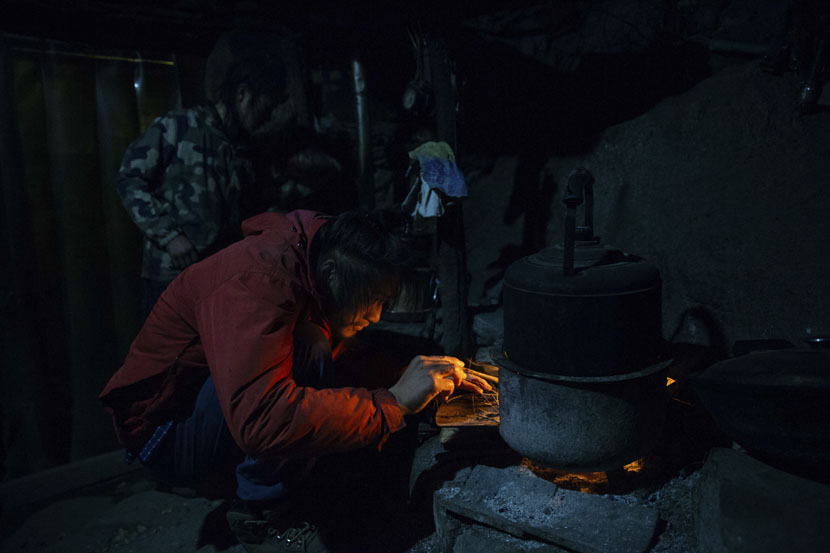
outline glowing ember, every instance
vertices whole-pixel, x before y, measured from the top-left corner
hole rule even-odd
[[[644,459],[638,459],[624,466],[623,470],[627,472],[641,472],[645,467],[645,463]]]
[[[520,466],[525,468],[537,476],[555,484],[561,488],[593,494],[603,494],[608,493],[608,478],[606,472],[597,472],[581,473],[567,472],[549,468],[535,464],[526,458],[521,461]]]
[[[520,462],[521,469],[528,470],[537,476],[555,484],[561,488],[591,494],[601,494],[616,493],[621,489],[641,481],[648,471],[648,464],[644,458],[632,462],[624,466],[620,471],[612,473],[613,478],[609,481],[608,472],[587,472],[583,473],[562,471],[538,465],[526,458]],[[631,475],[628,479],[623,475]]]

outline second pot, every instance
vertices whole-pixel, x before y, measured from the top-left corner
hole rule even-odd
[[[492,357],[500,369],[500,435],[511,448],[535,462],[556,469],[577,472],[589,472],[614,470],[642,457],[654,447],[663,429],[668,398],[666,387],[666,373],[670,362],[662,362],[632,373],[601,377],[541,377],[528,375],[499,352]]]

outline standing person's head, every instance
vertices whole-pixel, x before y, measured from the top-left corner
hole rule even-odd
[[[314,264],[314,280],[335,334],[343,338],[349,338],[372,323],[378,322],[384,303],[396,296],[400,287],[407,279],[415,261],[414,253],[405,236],[397,229],[391,214],[380,212],[365,213],[347,212],[334,217],[317,232],[312,245],[312,257]]]
[[[239,59],[228,68],[219,90],[218,102],[225,106],[225,124],[231,139],[235,141],[248,136],[268,122],[273,109],[286,99],[286,72],[284,66],[276,57],[267,55],[256,55]]]

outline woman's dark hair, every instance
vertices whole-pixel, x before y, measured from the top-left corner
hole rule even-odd
[[[287,83],[286,70],[282,62],[275,55],[253,55],[236,60],[227,70],[218,92],[218,100],[226,106],[228,117],[226,126],[229,135],[233,138],[238,136],[240,129],[240,120],[235,106],[238,87],[242,84],[246,84],[254,98],[264,95],[272,99],[275,104],[283,102],[287,97]]]
[[[316,285],[328,313],[351,314],[358,313],[380,297],[391,299],[409,282],[412,270],[419,260],[396,214],[388,211],[360,212],[350,211],[335,216],[318,231],[312,243],[312,255]],[[329,272],[325,266],[326,260],[332,260],[334,265],[334,277],[329,283]]]

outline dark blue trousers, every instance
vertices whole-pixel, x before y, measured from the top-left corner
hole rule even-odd
[[[161,481],[174,486],[195,487],[213,478],[219,479],[230,471],[235,469],[237,497],[247,501],[272,501],[284,498],[297,488],[314,463],[314,459],[303,459],[287,461],[264,461],[245,456],[232,438],[220,408],[212,378],[208,378],[198,394],[193,412],[189,418],[175,423],[146,465]],[[311,322],[297,323],[294,334],[294,378],[300,386],[328,387],[333,379],[332,371],[331,347],[322,330]]]

